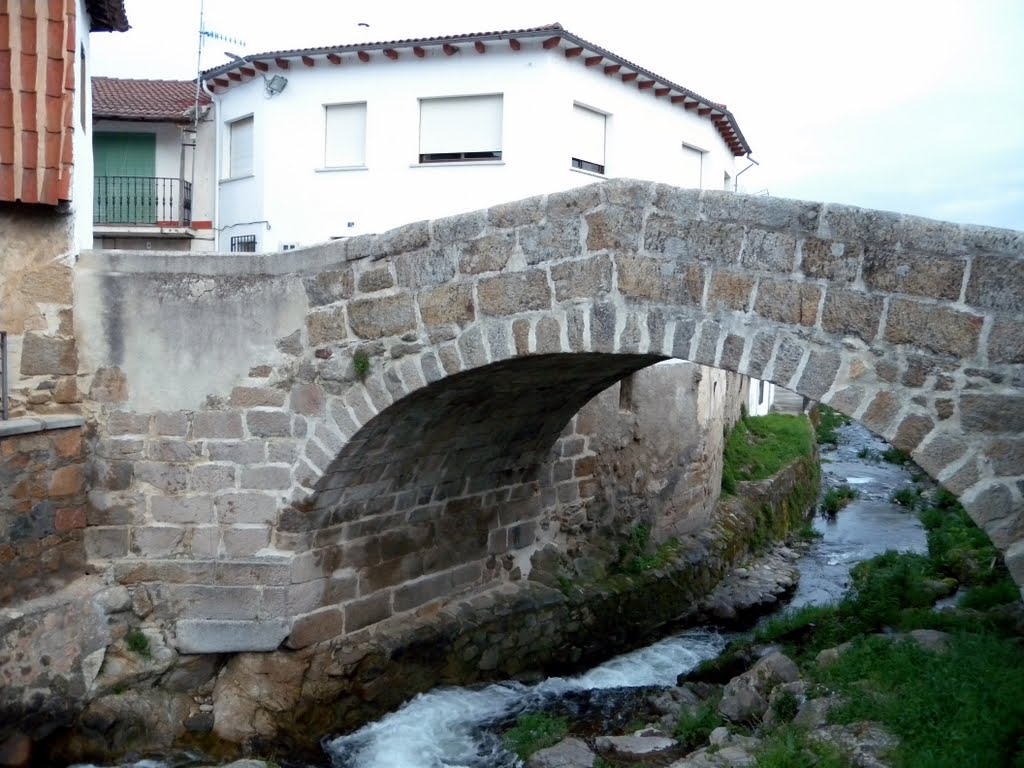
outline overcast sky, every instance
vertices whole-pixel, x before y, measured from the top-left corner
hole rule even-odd
[[[673,3],[604,3],[593,0],[512,0],[502,4],[477,0],[373,0],[362,5],[334,0],[292,0],[275,4],[238,0],[205,0],[206,28],[246,43],[206,42],[203,69],[227,62],[224,51],[241,54],[290,48],[530,27],[558,22],[578,35],[731,108],[760,165],[741,177],[748,192],[847,203],[957,221],[1024,229],[1024,0],[863,0],[839,3],[832,0],[679,0]],[[93,34],[93,74],[190,80],[196,72],[200,0],[125,0],[132,31],[120,34]]]

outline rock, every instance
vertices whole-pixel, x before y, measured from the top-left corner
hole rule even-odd
[[[568,738],[551,747],[540,750],[532,755],[527,762],[528,768],[593,768],[596,756],[583,741],[575,738]]]
[[[818,653],[815,660],[817,665],[822,668],[828,667],[836,661],[840,656],[851,648],[851,643],[845,642],[838,646],[825,649]]]
[[[810,729],[814,729],[826,724],[830,712],[839,702],[839,698],[833,695],[813,699],[808,699],[803,702],[792,722],[794,725]]]
[[[734,678],[727,684],[718,708],[720,713],[734,723],[746,722],[762,717],[768,709],[768,695],[776,685],[796,681],[799,677],[799,670],[789,658],[779,652],[774,652],[759,660],[751,669]]]
[[[720,747],[724,746],[730,742],[731,735],[727,727],[723,726],[716,727],[718,728],[713,729],[709,737],[709,742],[711,746]]]
[[[662,736],[628,735],[624,736],[608,736],[598,737],[593,744],[599,752],[610,752],[621,755],[632,756],[639,756],[663,751],[677,747],[678,743],[675,739]]]
[[[82,729],[75,735],[85,743],[78,745],[86,753],[123,753],[131,750],[151,751],[169,748],[184,732],[184,724],[188,717],[192,703],[186,695],[165,693],[148,687],[143,690],[128,690],[123,693],[103,696],[91,702],[81,717]]]
[[[910,638],[923,648],[934,653],[944,653],[949,650],[949,645],[953,637],[948,633],[936,630],[924,629],[916,629],[909,633]]]
[[[96,603],[106,615],[126,611],[131,607],[132,603],[131,596],[126,588],[122,586],[116,586],[105,590],[96,596]]]
[[[134,651],[130,644],[130,640],[126,639],[108,647],[100,671],[93,684],[93,690],[106,692],[125,689],[160,676],[172,666],[177,658],[177,652],[168,645],[162,631],[156,627],[147,627],[133,630],[127,638],[139,638],[139,644]]]
[[[0,741],[0,766],[16,768],[27,766],[31,757],[32,744],[31,739],[25,734],[17,732]]]
[[[290,655],[276,654],[240,653],[231,659],[218,679],[214,691],[215,734],[221,738],[236,743],[241,743],[253,737],[272,738],[276,733],[281,714],[290,711],[299,700],[300,689],[308,661]]]
[[[899,745],[899,739],[877,723],[869,722],[862,722],[841,726],[828,726],[812,732],[810,736],[822,742],[833,745],[849,755],[851,764],[859,768],[888,768],[891,764],[885,757]]]
[[[728,684],[718,708],[719,712],[730,721],[736,723],[743,723],[762,717],[768,708],[768,701],[757,691],[749,680],[741,677],[736,679]]]

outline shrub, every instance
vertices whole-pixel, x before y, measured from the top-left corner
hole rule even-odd
[[[920,494],[917,489],[909,488],[903,488],[895,492],[889,500],[893,503],[905,507],[912,510],[916,507],[920,499]]]
[[[824,496],[820,506],[822,514],[829,518],[833,518],[837,515],[838,511],[855,499],[859,497],[859,492],[847,485],[844,484],[837,487],[829,489]]]
[[[901,466],[908,464],[911,460],[909,456],[904,452],[895,448],[890,448],[882,452],[881,457],[886,462]]]
[[[708,740],[712,731],[724,723],[723,718],[718,712],[716,699],[702,702],[696,709],[682,711],[674,733],[676,739],[688,750],[696,749],[705,744]]]
[[[780,723],[788,723],[794,719],[798,712],[800,703],[796,695],[791,691],[787,689],[783,689],[776,698],[772,705],[772,709]]]
[[[819,418],[816,430],[816,436],[818,444],[831,445],[838,445],[838,429],[851,423],[850,418],[825,405],[819,404],[818,409]]]
[[[848,768],[851,764],[848,758],[836,747],[810,738],[804,729],[789,726],[778,730],[766,740],[756,754],[754,764],[755,768]]]
[[[517,720],[517,725],[504,733],[503,738],[506,748],[518,755],[524,762],[536,751],[552,746],[564,739],[568,732],[568,720],[563,717],[554,717],[545,713],[522,714]]]

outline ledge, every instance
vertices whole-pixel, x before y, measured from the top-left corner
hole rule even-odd
[[[43,415],[27,417],[22,417],[0,421],[0,438],[30,433],[84,426],[86,420],[83,416],[72,414],[57,414],[55,415]]]

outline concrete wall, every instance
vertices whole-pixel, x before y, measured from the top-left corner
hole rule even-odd
[[[282,243],[311,243],[383,230],[411,221],[449,215],[512,200],[593,183],[595,175],[571,169],[574,101],[607,113],[606,176],[644,178],[685,186],[695,183],[682,175],[682,142],[706,149],[706,186],[719,190],[723,172],[733,168],[733,157],[710,120],[604,74],[558,52],[542,51],[540,41],[524,41],[520,52],[496,44],[485,55],[465,54],[452,58],[428,49],[424,58],[405,57],[393,62],[379,57],[365,64],[292,68],[285,72],[289,84],[282,93],[266,99],[262,78],[235,85],[216,98],[223,178],[229,122],[254,115],[254,177],[220,182],[220,227],[219,250],[228,250],[231,235],[256,234],[260,251],[277,251]],[[502,161],[420,165],[419,160],[419,98],[498,93],[503,95]],[[325,103],[367,103],[366,167],[362,169],[324,169]]]

